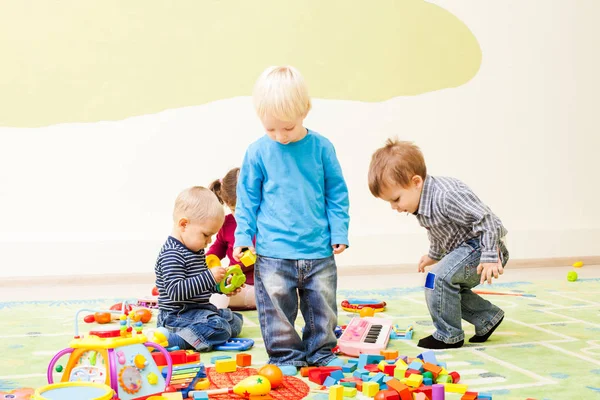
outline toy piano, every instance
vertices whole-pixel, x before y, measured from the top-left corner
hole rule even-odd
[[[361,354],[374,354],[379,355],[381,350],[386,349],[389,339],[393,324],[391,320],[382,318],[370,317],[358,318],[360,317],[354,317],[347,326],[342,335],[338,340],[338,348],[343,353],[352,356],[358,356]]]

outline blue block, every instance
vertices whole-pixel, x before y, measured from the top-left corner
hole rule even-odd
[[[356,359],[348,359],[347,362],[349,364],[353,364],[357,365],[359,361]]]
[[[392,359],[394,360],[386,360],[386,363],[390,365],[392,365],[396,363],[397,359]]]
[[[445,362],[438,362],[437,365],[439,366],[447,369],[447,363]]]
[[[389,387],[385,384],[381,384],[379,387],[380,390],[387,390],[388,388]]]
[[[325,380],[323,384],[324,386],[329,388],[329,387],[334,385],[337,384],[338,381],[330,376],[328,376]]]
[[[437,365],[437,360],[433,351],[426,351],[417,356],[420,358],[424,361],[432,364]]]
[[[345,378],[344,373],[340,370],[335,370],[331,372],[329,376],[337,380],[338,381]]]
[[[209,399],[208,394],[204,391],[196,391],[195,393],[194,391],[193,398],[195,400],[207,400]]]
[[[410,369],[417,370],[420,372],[423,372],[423,364],[417,361],[414,361],[408,365],[409,370]]]
[[[423,384],[427,386],[432,386],[433,384],[433,380],[431,378],[425,377],[423,379]]]
[[[362,376],[364,373],[368,373],[368,371],[367,371],[362,368],[361,368],[354,371],[353,376],[357,378],[361,378],[362,380]]]
[[[227,356],[223,355],[224,356],[217,356],[211,357],[211,363],[214,364],[215,364],[217,360],[227,359],[231,359],[231,356]]]
[[[342,366],[342,372],[346,373],[350,373],[354,372],[357,368],[357,364],[353,364],[347,363]]]
[[[386,375],[386,374],[380,372],[370,378],[369,381],[371,382],[375,382],[381,385],[382,382]]]
[[[492,395],[488,393],[479,393],[477,399],[480,400],[492,400]]]

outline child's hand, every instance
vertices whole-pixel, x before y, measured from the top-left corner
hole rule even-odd
[[[256,251],[254,247],[235,247],[232,256],[233,254],[233,258],[238,262],[242,261],[240,260],[243,254],[245,248],[249,250],[254,254],[256,255]]]
[[[234,296],[239,293],[241,292],[242,288],[243,288],[247,285],[243,284],[241,287],[237,288],[233,291],[229,293],[226,294],[226,296],[230,297]]]
[[[481,263],[477,268],[477,273],[482,275],[481,276],[480,284],[484,284],[487,281],[490,285],[492,282],[492,276],[497,279],[503,274],[503,268],[502,264],[499,259],[497,263]]]
[[[418,264],[418,272],[423,273],[425,272],[425,268],[428,266],[435,264],[437,261],[432,259],[427,255],[423,255],[425,256],[422,256]]]
[[[336,244],[332,245],[332,246],[334,254],[341,254],[347,247],[346,245],[342,244]]]
[[[220,283],[223,279],[226,273],[226,269],[220,266],[219,267],[215,267],[210,269],[211,272],[214,278],[217,283]]]

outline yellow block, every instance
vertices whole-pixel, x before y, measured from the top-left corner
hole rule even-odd
[[[215,365],[217,373],[235,372],[237,368],[236,361],[235,359],[221,359],[216,361]]]
[[[401,358],[397,360],[395,364],[396,366],[396,370],[398,369],[402,369],[404,370],[408,369],[408,366]]]
[[[353,387],[344,387],[343,394],[344,397],[355,397],[357,394],[357,389]]]
[[[407,385],[414,388],[420,387],[423,381],[423,376],[421,375],[416,374],[412,374],[407,378],[406,379],[406,385]]]
[[[468,386],[466,385],[460,384],[456,384],[444,383],[445,391],[453,393],[457,393],[464,394],[467,390]]]
[[[403,369],[396,367],[396,368],[394,371],[394,378],[401,380],[405,378],[405,369]]]
[[[164,399],[169,400],[183,400],[183,397],[181,392],[166,392],[161,395]]]
[[[362,390],[363,394],[369,397],[374,397],[375,395],[379,390],[379,384],[375,382],[364,382],[363,384],[363,388]]]
[[[380,371],[384,371],[385,366],[389,365],[391,365],[386,362],[387,361],[382,361],[378,364],[378,368]]]
[[[344,387],[340,385],[332,385],[329,389],[329,400],[343,400],[344,394]]]

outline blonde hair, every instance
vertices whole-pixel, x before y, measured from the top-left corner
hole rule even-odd
[[[192,221],[198,220],[219,219],[224,220],[224,210],[217,197],[213,192],[206,188],[199,186],[195,186],[184,190],[177,196],[173,213],[173,218],[175,222],[181,218],[186,218]]]
[[[266,69],[260,76],[255,84],[253,95],[253,101],[257,115],[262,118],[269,115],[281,121],[294,121],[307,115],[311,108],[311,102],[306,84],[303,77],[298,70],[291,66],[273,66]]]
[[[369,188],[371,192],[375,197],[379,197],[383,188],[393,184],[398,184],[404,187],[408,187],[413,177],[417,175],[425,180],[427,173],[426,165],[420,148],[411,142],[394,139],[388,139],[384,147],[377,150],[372,157],[369,169],[368,178]]]

